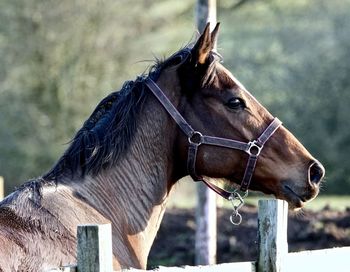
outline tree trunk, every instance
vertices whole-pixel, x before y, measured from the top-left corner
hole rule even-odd
[[[195,261],[196,265],[216,264],[216,253],[217,243],[216,239],[217,231],[216,198],[216,194],[202,183],[198,183],[197,188],[197,197],[196,228],[195,247],[196,257]],[[207,22],[211,22],[211,30],[216,26],[216,0],[197,0],[196,11],[196,22],[198,30],[202,32]]]

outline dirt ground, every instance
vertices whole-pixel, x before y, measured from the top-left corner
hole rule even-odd
[[[321,212],[314,212],[306,210],[299,214],[289,215],[288,226],[288,235],[289,251],[295,251],[346,246],[350,246],[350,208],[343,212],[333,211],[326,207]],[[191,209],[173,209],[168,210],[165,215],[156,239],[153,245],[149,258],[149,268],[153,268],[160,265],[173,266],[190,265],[194,265],[195,210]],[[218,209],[217,253],[217,263],[251,261],[257,259],[257,208],[245,205],[242,209],[243,223],[239,226],[235,226],[230,223],[229,218],[232,210],[224,209]]]

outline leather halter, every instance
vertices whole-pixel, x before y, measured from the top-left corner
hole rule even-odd
[[[188,138],[189,143],[187,165],[188,171],[193,180],[204,182],[207,186],[226,199],[232,199],[232,192],[227,191],[207,181],[202,177],[196,174],[195,167],[198,148],[201,145],[209,145],[229,148],[239,150],[246,152],[249,156],[244,175],[239,189],[244,192],[248,190],[258,158],[264,145],[282,124],[282,123],[278,118],[274,118],[273,120],[260,136],[255,140],[246,143],[239,141],[225,138],[203,135],[198,131],[194,130],[182,116],[162,91],[158,85],[150,78],[146,78],[145,83],[162,105],[178,125],[183,132]]]

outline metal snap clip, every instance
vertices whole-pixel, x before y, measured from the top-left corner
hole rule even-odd
[[[230,217],[230,220],[233,225],[237,225],[241,224],[242,220],[242,217],[239,211],[244,204],[244,198],[247,197],[248,193],[248,191],[247,190],[243,196],[242,196],[235,190],[231,195],[229,199],[231,201],[233,208],[233,212]]]

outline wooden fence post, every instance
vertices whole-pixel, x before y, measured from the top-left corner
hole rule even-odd
[[[0,176],[0,201],[3,199],[5,194],[4,193],[4,180],[2,176]]]
[[[259,253],[257,267],[259,272],[275,272],[282,271],[283,259],[288,255],[287,232],[288,204],[286,201],[270,199],[271,200],[259,200],[258,225],[259,247]]]
[[[111,224],[102,224],[100,225],[79,225],[77,231],[77,266],[79,272],[109,272],[113,271],[112,256],[112,247]]]

